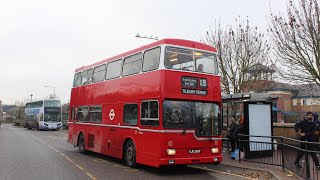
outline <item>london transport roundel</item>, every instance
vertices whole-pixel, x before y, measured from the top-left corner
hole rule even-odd
[[[114,109],[111,109],[109,113],[109,116],[110,120],[113,120],[116,114],[115,115]]]

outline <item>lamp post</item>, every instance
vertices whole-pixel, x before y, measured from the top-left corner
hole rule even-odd
[[[158,37],[148,36],[142,36],[138,34],[134,37],[139,38],[150,39],[158,41]]]
[[[53,98],[55,99],[56,98],[55,89],[57,87],[51,86],[43,86],[47,88],[52,88],[54,92],[53,96],[55,96]]]

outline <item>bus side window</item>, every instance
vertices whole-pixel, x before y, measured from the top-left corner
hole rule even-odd
[[[133,125],[137,125],[138,113],[138,105],[136,104],[125,104],[124,107],[124,118],[123,120],[124,124]]]
[[[101,106],[98,106],[94,107],[90,107],[90,122],[92,122],[101,123],[102,119],[102,108]]]
[[[125,57],[123,65],[122,76],[125,76],[133,74],[138,74],[141,70],[142,54],[143,53],[139,53],[128,57]]]
[[[152,101],[145,101],[141,103],[141,125],[154,126],[159,126],[159,110],[158,101],[154,101],[154,100]]]
[[[153,49],[152,49],[144,52],[143,65],[143,72],[149,71],[152,70],[158,69],[159,65],[160,57],[160,47],[158,47]]]
[[[88,121],[89,119],[89,111],[88,107],[80,107],[78,113],[78,120],[84,122]]]

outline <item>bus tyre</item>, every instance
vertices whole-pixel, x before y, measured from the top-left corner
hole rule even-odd
[[[125,150],[125,161],[126,165],[132,168],[136,166],[136,150],[135,145],[132,140],[130,140],[126,143]]]
[[[85,145],[85,139],[83,134],[81,134],[79,138],[78,146],[79,148],[79,152],[82,154],[86,154]]]

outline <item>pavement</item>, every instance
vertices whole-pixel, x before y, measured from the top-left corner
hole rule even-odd
[[[239,175],[239,177],[243,177],[249,179],[263,179],[268,180],[266,179],[279,180],[285,180],[290,179],[295,180],[299,180],[304,179],[297,175],[296,175],[290,171],[285,169],[282,169],[282,167],[269,165],[265,164],[256,163],[252,162],[244,161],[239,162],[239,160],[235,160],[231,159],[230,154],[229,152],[223,152],[223,158],[221,164],[217,166],[215,165],[206,164],[202,165],[197,165],[198,167],[212,170],[225,172],[227,173]]]

